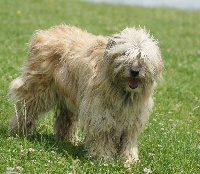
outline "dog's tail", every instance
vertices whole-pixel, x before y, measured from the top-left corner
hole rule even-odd
[[[21,99],[23,94],[20,93],[23,91],[24,91],[24,81],[22,77],[19,77],[17,78],[11,82],[9,89],[9,94],[8,94],[10,99],[14,101],[16,101],[20,100],[20,97]]]

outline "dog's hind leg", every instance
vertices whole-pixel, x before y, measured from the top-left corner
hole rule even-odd
[[[51,85],[48,86],[42,90],[40,89],[41,85],[32,84],[34,83],[27,85],[27,83],[31,80],[24,80],[24,78],[20,77],[19,77],[13,81],[10,86],[10,94],[12,98],[16,101],[15,106],[15,111],[14,115],[10,120],[9,128],[13,133],[21,135],[27,135],[35,131],[35,125],[39,115],[47,111],[52,107],[53,103],[53,98],[55,98],[55,94],[53,97],[53,95],[49,90],[53,91]]]
[[[70,110],[65,107],[60,107],[57,111],[56,115],[55,116],[54,132],[56,137],[62,140],[67,141],[72,143],[76,143],[78,140],[78,131],[77,126],[78,120],[77,116],[74,115]]]

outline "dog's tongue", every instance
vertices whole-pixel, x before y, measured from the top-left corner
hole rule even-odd
[[[139,84],[139,79],[135,78],[130,78],[128,82],[129,83],[129,87],[133,89],[137,88]]]

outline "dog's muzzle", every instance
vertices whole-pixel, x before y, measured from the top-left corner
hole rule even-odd
[[[139,75],[139,70],[137,69],[131,69],[130,72],[131,77],[130,77],[128,81],[130,89],[131,88],[132,89],[136,89],[138,87],[139,83],[139,79],[137,78]]]

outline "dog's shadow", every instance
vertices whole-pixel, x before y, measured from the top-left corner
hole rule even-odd
[[[2,126],[0,129],[0,135],[3,139],[4,136],[7,140],[9,136],[10,137],[15,137],[19,138],[22,143],[24,140],[34,144],[40,144],[41,146],[41,148],[37,150],[39,150],[47,152],[54,152],[60,155],[61,156],[75,160],[75,159],[84,160],[89,158],[89,154],[85,147],[83,142],[80,142],[76,144],[77,145],[68,142],[57,139],[55,137],[53,134],[54,133],[36,132],[35,134],[27,136],[22,136],[14,135],[8,131],[7,127]]]
[[[84,144],[84,142],[80,142],[75,145],[68,142],[57,139],[56,139],[54,134],[52,133],[40,132],[40,131],[28,136],[22,136],[14,135],[10,132],[9,132],[7,127],[2,126],[1,128],[0,126],[0,135],[1,137],[6,139],[13,138],[17,138],[17,142],[18,140],[20,144],[24,145],[23,142],[25,143],[30,142],[33,146],[26,146],[26,148],[33,148],[34,150],[39,152],[39,151],[43,152],[56,153],[59,157],[63,157],[69,160],[70,161],[75,162],[79,161],[84,163],[89,161],[93,162],[90,164],[100,164],[105,161],[99,160],[95,157],[92,157],[89,153]],[[108,163],[108,167],[114,167],[113,164],[117,162],[117,159],[113,159],[115,160],[110,163]],[[36,149],[37,148],[34,149],[34,146],[39,147]]]
[[[76,144],[74,144],[64,141],[54,138],[56,137],[52,134],[48,134],[43,132],[42,133],[38,133],[38,132],[33,135],[29,136],[26,137],[28,141],[35,143],[35,142],[40,143],[44,145],[43,150],[48,152],[55,152],[60,155],[73,160],[76,159],[83,160],[87,158],[88,158],[88,152],[85,147],[82,141]]]

